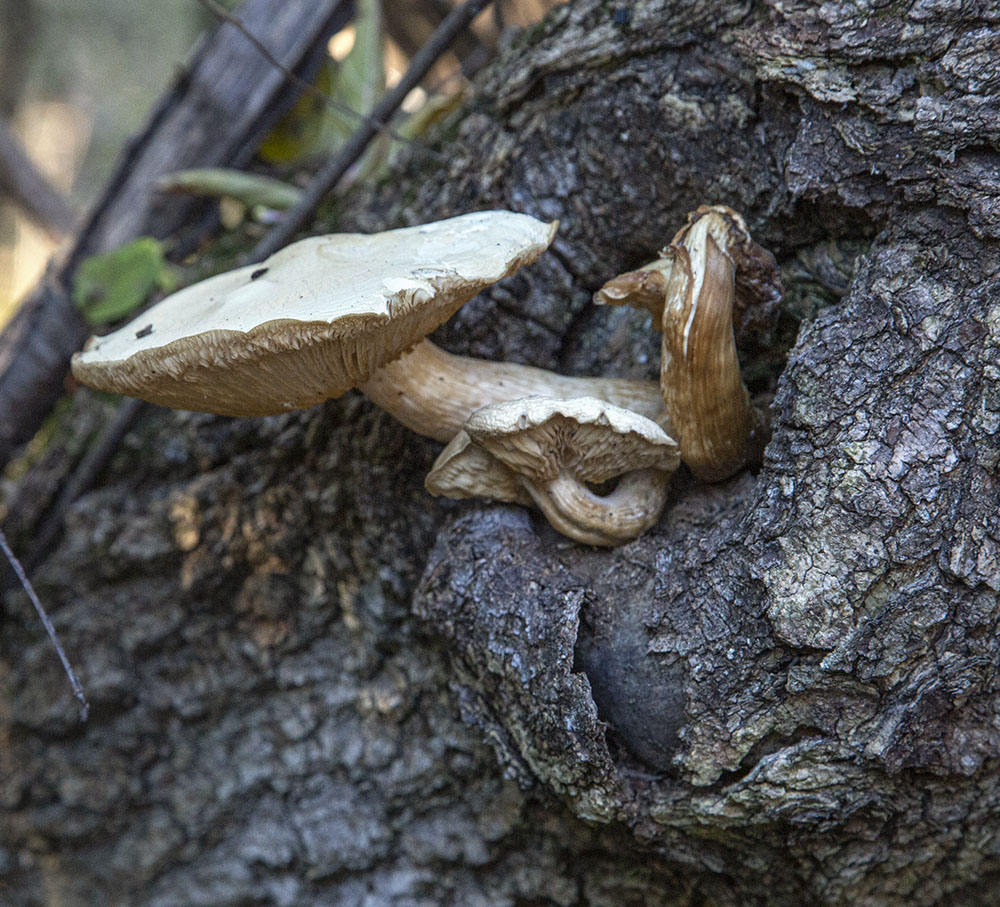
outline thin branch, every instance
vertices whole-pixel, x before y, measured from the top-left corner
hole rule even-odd
[[[3,531],[0,528],[0,548],[3,552],[32,603],[54,646],[68,678],[75,697],[80,703],[80,722],[86,722],[89,714],[89,706],[81,684],[73,670],[59,640],[54,627],[23,568],[10,547]]]
[[[272,66],[283,74],[286,79],[304,92],[318,99],[329,108],[359,121],[364,121],[365,115],[349,106],[336,101],[314,85],[308,82],[282,64],[238,17],[234,16],[213,0],[197,0],[200,4],[219,21],[229,24],[239,31]],[[393,139],[416,148],[424,154],[435,157],[440,156],[422,142],[405,136],[385,125],[382,130]]]
[[[34,220],[48,232],[57,237],[69,234],[73,230],[76,216],[71,206],[61,193],[39,172],[14,134],[5,121],[0,118],[0,195],[6,194]]]
[[[492,0],[466,0],[466,2],[452,11],[413,58],[405,74],[396,86],[386,94],[351,137],[314,177],[304,191],[302,199],[279,225],[271,230],[253,250],[247,261],[257,263],[284,246],[301,226],[313,215],[320,202],[337,184],[346,172],[360,156],[373,138],[387,124],[410,91],[417,86],[431,68],[475,17],[487,7]]]
[[[451,0],[409,0],[405,3],[395,2],[383,3],[383,12],[388,36],[407,57],[412,57],[429,38],[433,31],[447,16],[452,8]],[[456,54],[465,59],[483,50],[484,45],[473,31],[467,31],[456,44]]]

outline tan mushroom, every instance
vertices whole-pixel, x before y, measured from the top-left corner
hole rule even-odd
[[[689,224],[679,231],[660,259],[641,269],[613,278],[594,296],[598,304],[629,304],[649,309],[662,333],[661,388],[671,425],[681,447],[681,460],[703,481],[722,481],[744,466],[758,464],[770,434],[766,415],[753,406],[741,377],[733,330],[734,321],[746,307],[781,292],[776,263],[770,253],[753,243],[741,216],[725,206],[702,207],[689,216]]]
[[[481,497],[524,504],[533,502],[558,531],[578,541],[596,546],[612,546],[633,539],[656,523],[663,508],[670,476],[680,463],[677,444],[654,421],[603,401],[589,397],[561,400],[540,396],[487,406],[470,415],[463,429],[439,456],[427,478],[426,486],[432,494],[458,498]],[[608,495],[596,494],[587,484],[601,484],[621,475],[619,483]]]
[[[557,227],[520,214],[489,210],[430,224],[370,235],[344,234],[308,238],[285,248],[262,263],[221,274],[184,289],[153,306],[128,325],[104,337],[93,337],[73,359],[73,373],[80,381],[102,390],[134,396],[165,406],[236,416],[261,416],[307,407],[357,387],[414,431],[444,441],[451,440],[471,412],[486,404],[533,394],[594,395],[653,417],[663,410],[653,382],[572,378],[517,364],[488,362],[447,354],[423,338],[481,290],[536,259],[549,244]]]
[[[629,305],[636,308],[643,308],[650,312],[653,323],[657,330],[661,329],[668,285],[673,266],[673,255],[653,261],[636,270],[619,275],[606,283],[594,296],[594,302],[599,305]],[[665,254],[670,250],[664,250]]]
[[[462,428],[452,439],[437,458],[425,481],[425,486],[432,495],[458,499],[481,497],[507,503],[514,503],[530,507],[533,499],[520,480],[517,473],[474,442],[468,433]]]

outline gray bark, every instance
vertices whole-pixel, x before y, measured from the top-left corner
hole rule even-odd
[[[650,258],[698,203],[728,203],[746,214],[756,237],[778,255],[788,282],[783,321],[771,347],[749,338],[744,360],[755,391],[774,391],[774,435],[761,473],[706,487],[680,476],[663,522],[643,539],[612,552],[575,546],[518,508],[429,500],[421,481],[437,450],[352,395],[303,413],[252,422],[158,412],[129,440],[100,487],[75,506],[65,541],[36,576],[94,703],[91,724],[81,729],[52,655],[19,595],[10,595],[2,645],[0,879],[7,904],[481,904],[486,905],[993,904],[1000,877],[999,476],[1000,409],[1000,73],[995,66],[1000,7],[978,3],[647,3],[625,25],[599,0],[579,0],[515,42],[479,82],[474,101],[442,139],[449,167],[405,166],[386,185],[346,202],[340,227],[365,229],[431,219],[475,207],[506,206],[563,222],[554,254],[465,308],[441,334],[449,348],[586,372],[653,375],[659,346],[641,316],[589,308],[588,294],[605,278]],[[58,483],[64,451],[80,445],[107,403],[81,392],[54,447],[24,480],[42,500]]]

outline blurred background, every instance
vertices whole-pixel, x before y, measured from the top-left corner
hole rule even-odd
[[[238,0],[159,0],[152,4],[129,0],[0,0],[0,327],[37,280],[73,222],[78,223],[98,196],[129,136],[141,129],[153,104],[179,74],[202,32],[215,28],[227,9],[238,15]],[[280,127],[263,146],[266,159],[280,168],[310,167],[310,162],[329,153],[357,123],[356,118],[337,114],[337,107],[366,108],[404,72],[409,60],[458,0],[356,0],[356,22],[329,40],[330,64],[322,69],[315,84],[333,98],[335,104],[299,112],[299,122]],[[414,91],[404,108],[415,120],[461,93],[467,75],[487,62],[506,33],[537,21],[556,0],[495,0],[424,84],[430,89]],[[51,188],[54,208],[48,217],[30,214],[3,176],[20,151]],[[14,151],[2,135],[13,136]],[[310,128],[302,130],[303,116]]]

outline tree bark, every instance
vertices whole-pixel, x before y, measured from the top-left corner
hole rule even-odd
[[[6,904],[208,904],[989,905],[1000,882],[1000,598],[1000,295],[1000,72],[990,64],[1000,46],[1000,6],[947,0],[936,4],[649,2],[623,17],[599,0],[577,0],[523,35],[481,77],[469,107],[440,133],[447,169],[416,158],[379,187],[344,200],[338,229],[378,229],[496,205],[562,221],[553,254],[465,307],[438,338],[452,350],[583,372],[651,377],[659,345],[642,316],[587,305],[602,280],[651,258],[699,203],[732,205],[781,262],[788,287],[775,341],[747,336],[743,362],[754,391],[776,393],[764,469],[709,487],[680,476],[660,526],[623,549],[594,550],[565,541],[529,512],[512,507],[428,500],[421,482],[439,447],[409,434],[354,394],[303,413],[252,421],[158,412],[135,433],[99,487],[75,506],[65,540],[36,577],[92,699],[92,722],[80,728],[56,662],[19,596],[10,594],[2,644],[0,879]],[[60,443],[78,445],[103,402],[78,393]],[[56,482],[61,453],[51,449],[22,482]]]

